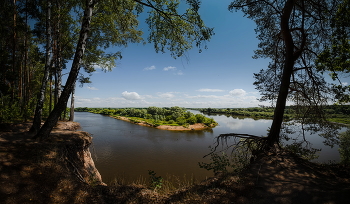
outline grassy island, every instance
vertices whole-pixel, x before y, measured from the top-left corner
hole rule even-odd
[[[186,109],[176,106],[175,107],[165,108],[154,107],[142,108],[86,108],[88,107],[80,108],[76,108],[75,111],[80,112],[89,112],[93,113],[107,115],[119,119],[131,122],[137,124],[147,126],[155,127],[160,129],[173,130],[198,130],[215,127],[217,124],[213,118],[208,118],[201,114],[194,114]]]

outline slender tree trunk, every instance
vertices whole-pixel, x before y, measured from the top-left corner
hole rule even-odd
[[[75,95],[75,88],[76,88],[74,84],[74,87],[72,91],[71,98],[70,113],[69,121],[74,121],[74,109]]]
[[[49,77],[49,112],[53,111],[52,110],[52,74],[50,74]]]
[[[42,111],[44,103],[45,97],[45,93],[47,85],[50,70],[51,62],[51,22],[50,24],[51,18],[51,1],[48,1],[47,15],[46,26],[46,55],[46,60],[44,74],[40,90],[38,97],[37,102],[35,113],[32,128],[31,126],[30,132],[32,132],[36,133],[40,129],[42,116]]]
[[[86,43],[87,38],[91,20],[93,8],[96,3],[96,0],[87,0],[86,6],[82,23],[81,28],[79,39],[71,69],[66,83],[63,91],[54,109],[50,114],[45,123],[39,131],[34,138],[44,139],[48,137],[51,131],[56,124],[61,114],[66,108],[69,97],[74,87],[80,68],[80,64],[85,51]]]
[[[276,104],[276,107],[274,111],[274,116],[273,120],[267,140],[267,149],[272,148],[275,144],[279,142],[281,126],[282,126],[283,119],[290,83],[290,79],[293,72],[294,65],[295,61],[294,50],[294,44],[293,40],[289,26],[289,22],[292,10],[294,6],[294,0],[288,0],[284,6],[283,13],[281,19],[281,29],[282,37],[285,43],[285,49],[286,53],[285,58],[285,63],[283,68],[283,72],[281,81],[280,88]]]
[[[14,0],[13,3],[13,37],[12,57],[12,75],[15,75],[16,73],[16,53],[17,35],[16,30],[17,24],[16,19],[17,21],[17,8],[16,4],[17,0]],[[13,101],[15,97],[15,85],[16,80],[12,80],[12,96],[11,96]]]
[[[23,101],[22,108],[23,112],[24,122],[27,122],[28,114],[27,116],[28,110],[28,102],[29,96],[28,98],[29,81],[28,83],[27,78],[28,70],[27,72],[28,66],[27,67],[28,55],[28,26],[26,26],[26,29],[24,37],[25,37],[24,42],[24,64],[23,83]],[[25,24],[28,25],[28,17],[27,4],[28,4],[27,0],[25,2],[25,8],[26,6],[25,13]]]
[[[58,12],[57,20],[56,35],[56,49],[55,74],[55,95],[54,100],[55,105],[57,104],[58,100],[58,99],[61,95],[62,77],[62,72],[61,47],[60,40],[61,36],[60,31],[60,2],[56,0]]]

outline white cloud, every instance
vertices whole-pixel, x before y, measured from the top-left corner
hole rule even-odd
[[[174,75],[183,75],[183,73],[180,69],[180,71],[179,71]]]
[[[172,70],[176,70],[176,67],[168,66],[169,67],[164,67],[163,70],[166,71]]]
[[[176,97],[175,96],[173,93],[169,92],[165,93],[160,93],[158,94],[160,98],[167,98],[168,99]]]
[[[222,92],[225,90],[217,89],[200,89],[196,91],[203,92]]]
[[[185,94],[186,98],[197,99],[197,98],[201,98],[204,99],[202,98],[217,99],[222,99],[226,97],[224,96],[210,95],[196,95],[194,96],[186,95]]]
[[[144,98],[150,99],[155,98],[151,95],[143,95]]]
[[[243,99],[242,100],[232,99],[232,97],[228,95],[222,96],[217,96],[211,95],[207,96],[201,95],[194,96],[182,95],[184,96],[174,94],[169,92],[170,93],[161,93],[163,97],[171,97],[171,93],[176,96],[172,98],[161,98],[159,93],[157,95],[158,97],[149,98],[143,95],[142,96],[136,95],[139,100],[131,99],[127,99],[124,97],[95,98],[85,98],[77,97],[75,101],[76,103],[76,107],[115,107],[119,108],[128,107],[147,107],[151,106],[164,107],[178,106],[182,107],[186,107],[209,108],[207,107],[220,108],[256,107],[259,105],[270,105],[268,104],[262,104],[256,100],[251,101]],[[133,92],[123,92],[132,95]]]
[[[141,100],[142,98],[138,93],[134,92],[132,92],[124,91],[122,94],[123,97],[127,100]]]
[[[343,87],[344,86],[347,86],[349,84],[346,82],[342,82]]]
[[[147,71],[156,69],[156,68],[153,64],[152,66],[144,68],[143,70]]]
[[[88,87],[90,86],[86,87],[91,90],[98,90],[98,89],[94,87]]]
[[[234,89],[232,90],[228,93],[232,96],[241,97],[246,95],[246,91],[245,91],[242,89]]]

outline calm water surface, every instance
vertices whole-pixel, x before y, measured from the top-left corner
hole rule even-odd
[[[209,151],[208,146],[212,145],[216,136],[226,133],[242,133],[265,136],[273,120],[256,120],[248,118],[242,119],[224,116],[212,116],[220,125],[209,131],[189,131],[179,132],[163,130],[147,127],[137,125],[98,114],[83,112],[75,112],[75,121],[80,123],[83,130],[89,132],[93,137],[93,146],[91,150],[95,164],[102,176],[104,182],[108,183],[112,181],[115,177],[124,179],[128,181],[134,181],[141,177],[148,178],[148,170],[152,170],[162,177],[175,176],[181,179],[185,178],[188,180],[192,179],[202,180],[213,175],[211,172],[199,168],[198,162],[208,162],[208,158],[203,158]],[[339,161],[338,146],[330,147],[324,146],[322,142],[324,139],[316,135],[311,135],[309,138],[312,143],[314,148],[322,148],[318,162]],[[195,114],[200,112],[193,111]]]

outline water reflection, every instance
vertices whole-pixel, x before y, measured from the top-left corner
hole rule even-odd
[[[159,175],[165,177],[167,174],[176,176],[181,178],[185,175],[201,180],[213,175],[212,173],[198,167],[198,162],[208,162],[210,158],[203,158],[203,156],[209,153],[208,146],[213,145],[216,136],[227,133],[238,133],[255,135],[260,136],[266,136],[268,128],[271,126],[272,120],[256,120],[249,118],[240,119],[232,116],[216,115],[209,116],[220,124],[211,130],[201,131],[173,131],[161,130],[137,125],[105,116],[97,114],[82,112],[77,112],[75,116],[76,121],[80,123],[83,130],[94,135],[92,153],[96,156],[95,163],[101,174],[104,181],[108,183],[115,177],[123,176],[125,180],[136,180],[141,174],[144,178],[148,178],[148,170],[153,170]],[[320,156],[317,161],[324,162],[331,160],[339,161],[338,145],[334,145],[333,149],[323,145],[324,139],[315,134],[306,133],[306,138],[312,143],[314,148],[321,148]],[[300,124],[295,124],[295,129],[300,128]],[[295,133],[295,137],[299,137],[299,133]]]

